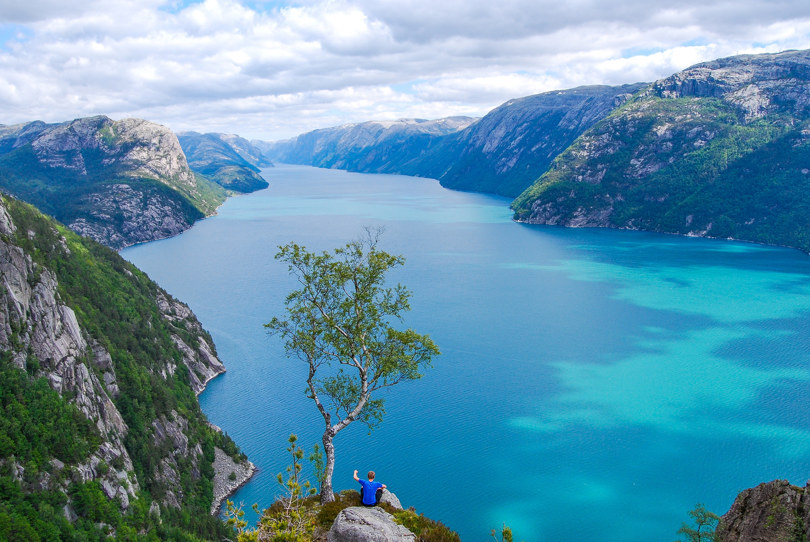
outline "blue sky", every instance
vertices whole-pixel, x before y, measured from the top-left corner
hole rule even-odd
[[[653,81],[701,61],[738,54],[810,48],[810,3],[803,1],[741,0],[730,1],[584,0],[442,0],[302,0],[295,2],[251,0],[31,0],[0,3],[0,125],[39,120],[58,122],[96,114],[146,118],[176,130],[219,131],[268,140],[290,137],[313,129],[352,122],[461,115],[480,116],[509,99],[573,86]]]

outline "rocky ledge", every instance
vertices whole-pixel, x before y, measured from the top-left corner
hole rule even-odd
[[[256,470],[255,464],[247,460],[240,463],[236,462],[223,451],[219,448],[215,448],[215,459],[213,465],[215,473],[213,482],[214,486],[213,491],[214,496],[211,508],[211,514],[214,515],[218,513],[224,500],[234,493],[246,483],[252,477]]]
[[[415,542],[418,538],[404,526],[396,523],[393,516],[379,507],[349,507],[340,512],[334,522],[327,536],[327,542]]]

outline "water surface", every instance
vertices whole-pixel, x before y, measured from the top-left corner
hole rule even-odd
[[[133,247],[121,252],[175,296],[188,303],[213,336],[228,372],[212,382],[199,399],[210,420],[228,432],[258,466],[261,472],[235,496],[236,502],[269,506],[278,490],[274,475],[287,467],[286,438],[294,432],[309,451],[324,429],[315,405],[304,396],[305,365],[285,357],[280,341],[267,336],[262,325],[282,313],[284,296],[294,287],[285,267],[273,259],[279,245],[294,241],[316,250],[333,248],[359,236],[364,226],[385,226],[383,248],[408,259],[391,277],[413,289],[413,300],[406,324],[431,336],[443,352],[424,378],[386,391],[387,414],[382,425],[371,433],[356,423],[337,436],[336,488],[355,488],[351,471],[372,469],[408,505],[458,531],[465,542],[486,540],[490,529],[508,524],[519,540],[674,541],[678,527],[698,501],[722,515],[740,490],[779,477],[801,485],[810,474],[810,413],[806,401],[810,388],[810,258],[796,251],[748,244],[605,230],[576,230],[514,224],[505,199],[446,190],[431,180],[385,175],[368,175],[284,165],[265,171],[271,188],[228,200],[217,214],[174,238]]]

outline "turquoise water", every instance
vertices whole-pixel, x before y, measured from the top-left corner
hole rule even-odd
[[[187,302],[213,336],[229,372],[213,381],[199,399],[210,420],[227,431],[258,466],[261,472],[235,496],[237,503],[269,505],[278,491],[274,475],[286,468],[285,439],[294,431],[308,449],[319,440],[323,422],[312,403],[304,397],[305,367],[301,361],[286,359],[279,341],[266,335],[262,325],[281,312],[285,295],[293,286],[285,267],[273,259],[278,245],[294,240],[313,249],[330,249],[358,236],[364,226],[385,225],[383,249],[405,255],[408,262],[391,277],[409,286],[414,293],[406,324],[431,335],[443,352],[423,379],[388,390],[385,422],[372,433],[356,423],[337,436],[336,488],[355,488],[351,471],[373,469],[404,503],[458,531],[465,542],[486,540],[490,529],[508,524],[520,540],[670,541],[696,502],[723,514],[740,490],[779,477],[803,486],[810,473],[810,258],[796,251],[749,244],[603,230],[575,230],[514,224],[505,199],[445,190],[432,180],[282,166],[265,171],[270,189],[228,200],[216,215],[174,238],[133,247],[121,252],[175,296]]]

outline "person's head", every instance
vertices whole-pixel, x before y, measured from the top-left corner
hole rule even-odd
[[[373,471],[369,471],[367,476],[369,481],[373,481],[375,477],[375,472]]]

